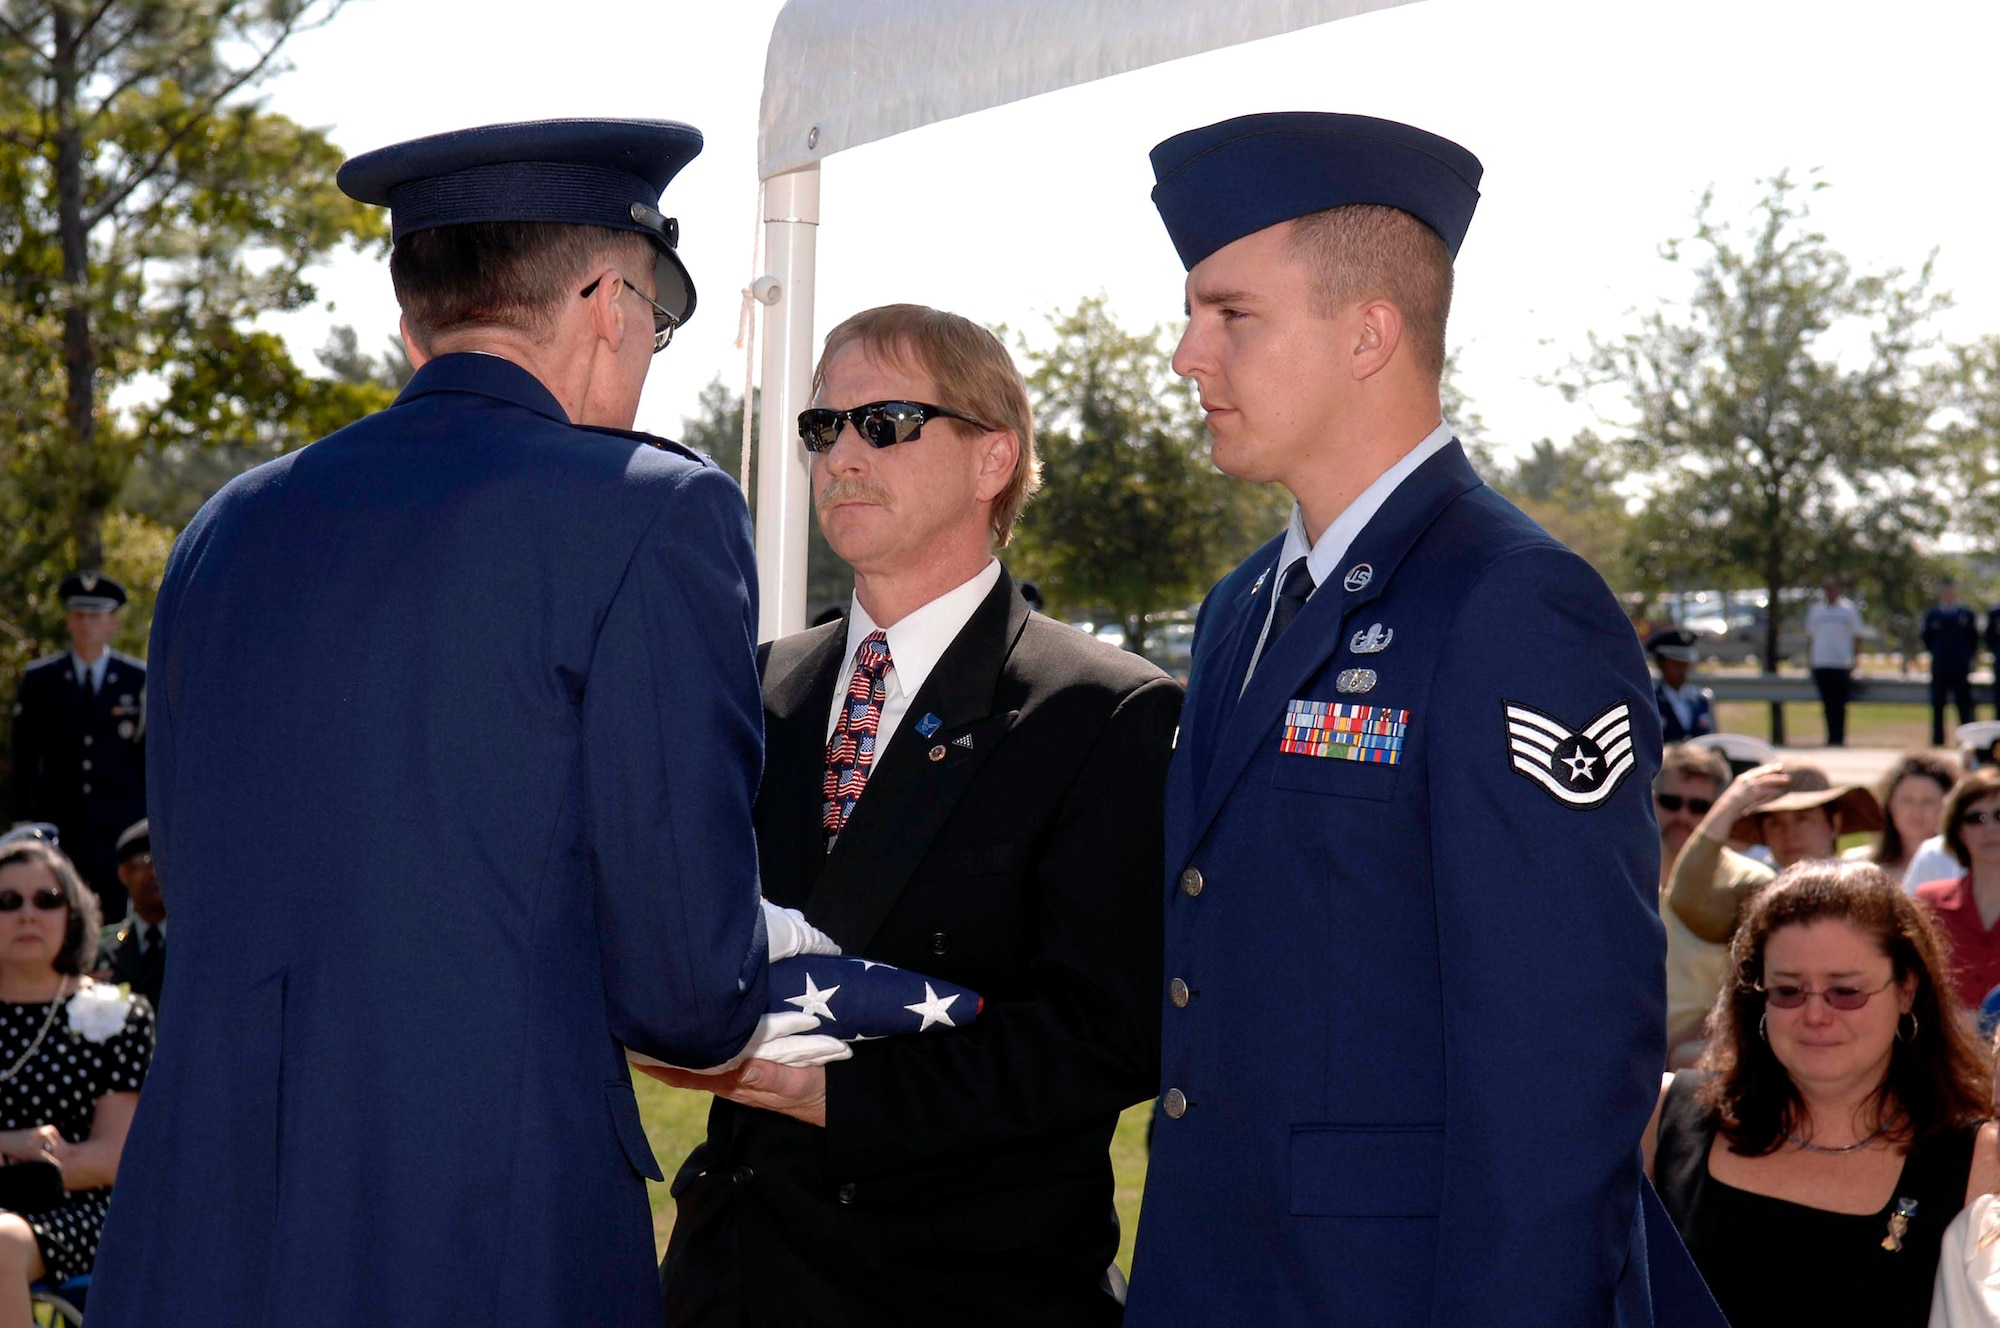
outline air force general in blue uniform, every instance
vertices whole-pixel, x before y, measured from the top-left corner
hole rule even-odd
[[[1127,1328],[1221,1323],[1306,1328],[1721,1324],[1645,1179],[1639,1145],[1664,1064],[1663,939],[1655,898],[1657,838],[1648,795],[1661,744],[1640,644],[1598,574],[1481,482],[1447,428],[1408,437],[1404,453],[1311,539],[1300,518],[1213,588],[1198,616],[1190,689],[1167,788],[1167,912],[1161,1105],[1135,1258]],[[1364,116],[1253,116],[1181,135],[1155,148],[1156,201],[1190,274],[1191,338],[1220,312],[1233,347],[1280,335],[1257,290],[1207,291],[1202,264],[1235,242],[1331,206],[1385,204],[1428,223],[1455,256],[1476,202],[1480,164],[1456,143]],[[1210,408],[1255,409],[1256,382],[1222,379]],[[1201,378],[1184,339],[1176,367]]]
[[[644,1177],[657,1178],[620,1047],[694,1067],[726,1061],[750,1038],[767,997],[751,815],[762,742],[752,556],[745,503],[732,480],[677,446],[591,421],[581,377],[535,374],[500,354],[442,353],[424,363],[393,407],[231,482],[177,541],[156,607],[149,701],[152,847],[173,908],[174,940],[159,1051],[124,1154],[89,1311],[101,1328],[378,1324],[549,1325],[575,1321],[655,1328],[660,1312]],[[603,228],[602,260],[563,288],[550,319],[621,329],[616,346],[586,330],[584,361],[626,375],[626,424],[648,359],[694,301],[657,204],[667,180],[700,149],[696,131],[666,122],[556,122],[485,129],[402,145],[348,163],[341,185],[361,200],[391,204],[399,249],[429,228],[481,225],[458,249],[464,281],[550,234],[503,228],[542,221]],[[556,393],[585,398],[579,420]]]

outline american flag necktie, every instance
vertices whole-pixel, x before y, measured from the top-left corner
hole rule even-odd
[[[826,850],[830,852],[856,805],[872,767],[885,692],[884,675],[892,663],[884,631],[871,632],[856,649],[854,667],[843,705],[827,750],[823,789],[823,828]]]

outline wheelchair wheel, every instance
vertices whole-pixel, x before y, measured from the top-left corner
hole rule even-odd
[[[81,1328],[84,1322],[82,1311],[73,1303],[54,1291],[36,1287],[31,1292],[31,1321],[39,1328]]]

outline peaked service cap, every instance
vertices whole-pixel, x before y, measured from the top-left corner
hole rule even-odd
[[[478,223],[537,222],[581,224],[642,233],[658,251],[655,270],[659,303],[683,324],[696,308],[695,288],[678,256],[679,222],[660,213],[659,203],[666,184],[702,150],[703,136],[690,125],[664,120],[560,119],[491,125],[433,135],[381,148],[348,160],[337,173],[339,188],[356,201],[391,208],[392,239],[439,227]]]
[[[127,604],[127,590],[116,580],[102,573],[93,571],[76,571],[65,577],[59,585],[58,594],[66,609],[85,612],[111,612]]]
[[[1416,216],[1438,234],[1456,258],[1479,198],[1483,166],[1473,154],[1450,140],[1399,122],[1352,114],[1285,112],[1249,115],[1181,133],[1158,144],[1149,155],[1158,181],[1151,194],[1185,268],[1191,269],[1229,243],[1279,223],[1333,207],[1358,204],[1386,205]]]

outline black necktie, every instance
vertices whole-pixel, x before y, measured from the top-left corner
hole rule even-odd
[[[1307,556],[1299,556],[1287,567],[1281,578],[1276,594],[1276,600],[1269,627],[1259,658],[1259,664],[1270,655],[1277,642],[1299,613],[1316,587],[1310,572]]]

